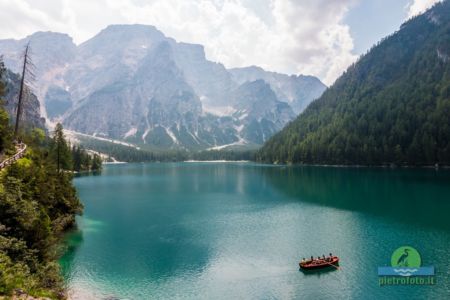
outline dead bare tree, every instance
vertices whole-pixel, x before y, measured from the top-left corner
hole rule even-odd
[[[30,81],[30,80],[34,80],[34,74],[33,72],[34,66],[31,59],[31,53],[30,42],[28,42],[25,48],[23,56],[23,63],[22,74],[18,99],[17,111],[16,118],[14,134],[15,139],[18,140],[20,120],[22,113],[24,102],[25,97],[26,99],[26,83]]]

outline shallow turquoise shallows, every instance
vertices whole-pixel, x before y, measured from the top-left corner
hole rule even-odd
[[[75,179],[76,187],[85,206],[85,215],[79,219],[79,230],[70,234],[67,239],[69,249],[60,262],[73,299],[362,299],[447,299],[450,294],[450,171],[441,170],[407,169],[302,167],[268,166],[246,163],[174,163],[170,164],[139,164],[107,165],[101,176],[83,176]],[[419,250],[423,266],[435,266],[436,284],[432,286],[379,286],[378,266],[390,266],[392,252],[405,244]],[[299,271],[297,262],[303,257],[325,255],[330,252],[341,257],[341,269],[306,274]]]

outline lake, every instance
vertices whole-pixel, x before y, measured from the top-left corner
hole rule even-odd
[[[72,299],[352,299],[444,299],[450,295],[450,171],[429,169],[352,168],[271,166],[249,163],[157,163],[143,164],[106,165],[100,176],[82,176],[75,179],[75,185],[85,207],[85,214],[77,220],[80,228],[67,236],[68,251],[60,261]],[[420,252],[423,266],[435,266],[435,286],[379,286],[378,266],[389,266],[393,250],[405,245],[412,246]],[[340,269],[309,273],[299,272],[298,263],[302,257],[319,256],[330,252],[341,257]]]

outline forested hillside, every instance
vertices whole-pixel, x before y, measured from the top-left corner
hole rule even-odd
[[[201,161],[210,160],[230,160],[228,161],[250,160],[254,161],[256,150],[237,149],[209,150],[191,152],[184,150],[178,150],[158,151],[147,149],[136,148],[132,146],[128,146],[121,144],[81,137],[79,139],[81,143],[89,149],[102,153],[110,157],[107,160],[112,161],[116,160],[122,162],[179,162],[191,160],[197,160]]]
[[[65,297],[63,282],[57,261],[62,249],[60,243],[63,233],[75,225],[75,215],[80,214],[83,208],[76,194],[76,190],[72,184],[72,175],[69,171],[74,168],[72,155],[76,152],[71,150],[62,133],[62,128],[57,128],[52,138],[46,136],[44,130],[39,128],[31,129],[32,124],[24,125],[27,130],[22,130],[19,138],[28,146],[25,156],[11,165],[0,170],[0,297],[5,296],[9,297],[20,292],[28,295],[49,297],[53,299]],[[0,105],[0,161],[14,154],[20,145],[13,141],[13,136],[8,114],[2,105]],[[4,77],[5,69],[0,67],[0,100],[6,90]]]
[[[437,4],[425,13],[408,21],[402,25],[399,31],[381,41],[353,65],[317,100],[310,104],[301,115],[268,141],[258,153],[258,160],[266,162],[294,163],[343,164],[359,164],[376,165],[392,163],[414,165],[450,164],[450,0]]]

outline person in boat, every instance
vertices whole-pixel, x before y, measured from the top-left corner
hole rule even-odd
[[[325,261],[330,262],[331,262],[333,258],[332,253],[329,253],[329,256],[326,257]]]
[[[314,260],[313,256],[311,256],[311,262],[315,261]]]
[[[322,257],[324,261],[325,259],[325,255],[323,253]]]

